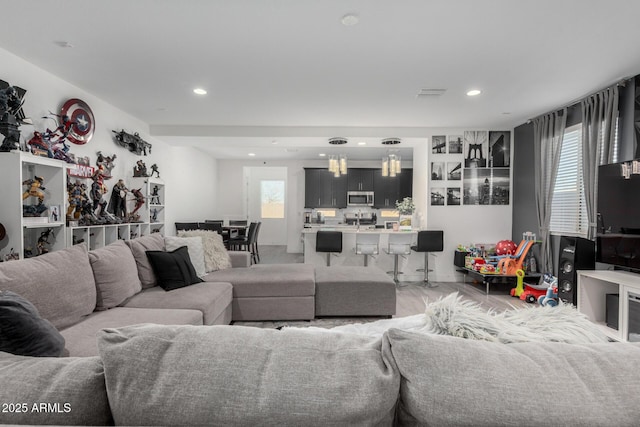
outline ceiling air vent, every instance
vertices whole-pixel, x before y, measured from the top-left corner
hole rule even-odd
[[[385,138],[387,139],[383,139],[381,142],[382,145],[396,145],[401,143],[401,140],[398,138]]]
[[[335,138],[330,138],[328,142],[332,145],[343,145],[347,143],[347,142],[346,138],[338,137],[333,137]]]
[[[427,88],[423,88],[418,91],[416,98],[420,99],[425,98],[430,98],[439,97],[443,95],[446,91],[448,89],[437,89]]]

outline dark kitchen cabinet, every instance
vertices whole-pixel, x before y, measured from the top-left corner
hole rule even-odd
[[[314,168],[305,168],[305,208],[345,208],[347,205],[346,192],[347,194],[347,176],[343,175],[339,177],[336,177],[326,169]]]
[[[380,173],[380,170],[373,169],[357,168],[348,169],[347,179],[348,185],[348,191],[374,191],[374,176],[375,172]]]
[[[384,209],[394,209],[396,201],[402,200],[405,197],[412,197],[412,169],[403,169],[402,172],[395,177],[383,177],[379,169],[374,176],[374,187],[375,191],[374,200],[374,207]]]

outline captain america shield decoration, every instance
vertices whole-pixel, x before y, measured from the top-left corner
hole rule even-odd
[[[61,110],[61,114],[64,128],[68,132],[66,136],[69,141],[75,144],[82,145],[90,141],[94,133],[95,127],[95,120],[91,109],[85,102],[79,99],[71,99],[65,102]]]

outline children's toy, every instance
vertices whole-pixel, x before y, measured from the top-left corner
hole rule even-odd
[[[547,306],[546,305],[554,307],[558,305],[558,281],[556,277],[546,272],[543,277],[543,283],[548,286],[546,293],[538,298],[538,303],[543,306]]]
[[[528,253],[531,248],[535,243],[535,241],[529,240],[523,240],[518,246],[514,255],[512,256],[507,256],[501,259],[498,264],[498,267],[502,274],[510,275],[514,275],[519,269],[524,271],[523,266],[525,260]]]
[[[517,270],[516,272],[517,280],[517,284],[515,288],[511,289],[510,294],[513,297],[520,297],[521,295],[524,291],[524,278],[525,274],[523,270]]]

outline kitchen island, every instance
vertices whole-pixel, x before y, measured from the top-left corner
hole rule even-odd
[[[364,255],[359,255],[355,253],[357,233],[375,233],[380,234],[379,255],[369,256],[368,265],[380,268],[384,271],[392,271],[394,266],[394,255],[387,254],[389,234],[412,234],[414,246],[417,240],[417,230],[407,231],[396,231],[385,229],[377,229],[372,226],[364,226],[338,225],[332,226],[312,225],[302,229],[302,236],[304,244],[304,263],[320,266],[326,265],[326,253],[316,253],[316,234],[318,230],[329,231],[341,231],[343,235],[343,248],[342,253],[331,256],[331,265],[364,266]],[[399,271],[404,272],[398,276],[399,281],[423,281],[424,273],[415,270],[423,267],[424,261],[424,253],[417,253],[412,251],[409,255],[399,257]]]

